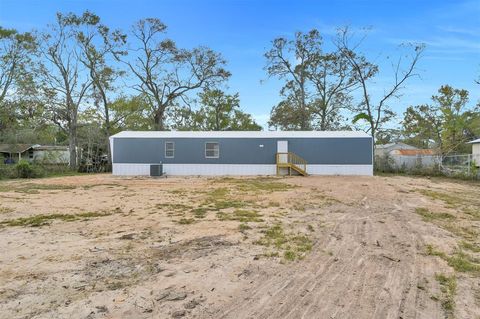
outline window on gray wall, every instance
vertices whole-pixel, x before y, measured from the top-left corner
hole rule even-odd
[[[165,142],[165,158],[174,158],[175,148],[175,146],[174,142]]]
[[[208,158],[219,158],[219,144],[216,142],[207,142],[205,145],[205,157]]]

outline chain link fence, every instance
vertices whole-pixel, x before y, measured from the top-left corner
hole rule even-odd
[[[455,155],[417,155],[413,156],[390,154],[385,156],[376,156],[375,161],[375,170],[381,172],[386,172],[414,174],[418,175],[435,176],[442,175],[447,176],[480,179],[480,155],[465,154]]]

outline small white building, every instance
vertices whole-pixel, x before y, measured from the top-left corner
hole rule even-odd
[[[27,144],[0,144],[0,157],[4,163],[16,163],[21,160],[26,160],[33,163],[34,162],[46,164],[69,164],[69,151],[68,146],[49,145]]]
[[[412,150],[419,149],[415,147],[401,142],[394,142],[396,143],[391,143],[375,145],[375,155],[378,156],[385,156],[390,154],[390,152],[398,150]]]
[[[472,160],[474,160],[476,164],[476,166],[479,166],[480,168],[480,138],[469,142],[469,144],[472,144]]]

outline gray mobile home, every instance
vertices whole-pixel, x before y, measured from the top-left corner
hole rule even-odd
[[[207,132],[193,131],[124,131],[110,137],[110,144],[112,152],[112,169],[114,175],[150,175],[151,165],[162,164],[164,173],[170,175],[273,175],[277,174],[328,175],[373,175],[373,147],[372,138],[364,132],[344,131],[211,131]]]

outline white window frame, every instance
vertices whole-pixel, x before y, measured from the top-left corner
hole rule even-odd
[[[219,142],[211,141],[210,142],[206,142],[205,145],[205,158],[213,158],[211,159],[219,158],[220,156],[220,147]],[[218,149],[218,152],[216,156],[215,155],[213,156],[207,156],[207,145],[210,144],[216,144]],[[213,150],[214,152],[215,154],[215,149]]]
[[[171,141],[165,141],[165,153],[164,151],[165,158],[174,158],[175,156],[175,142]],[[167,144],[169,144],[169,143],[173,145],[173,149],[170,150],[168,150],[173,152],[173,155],[171,156],[167,156]]]

